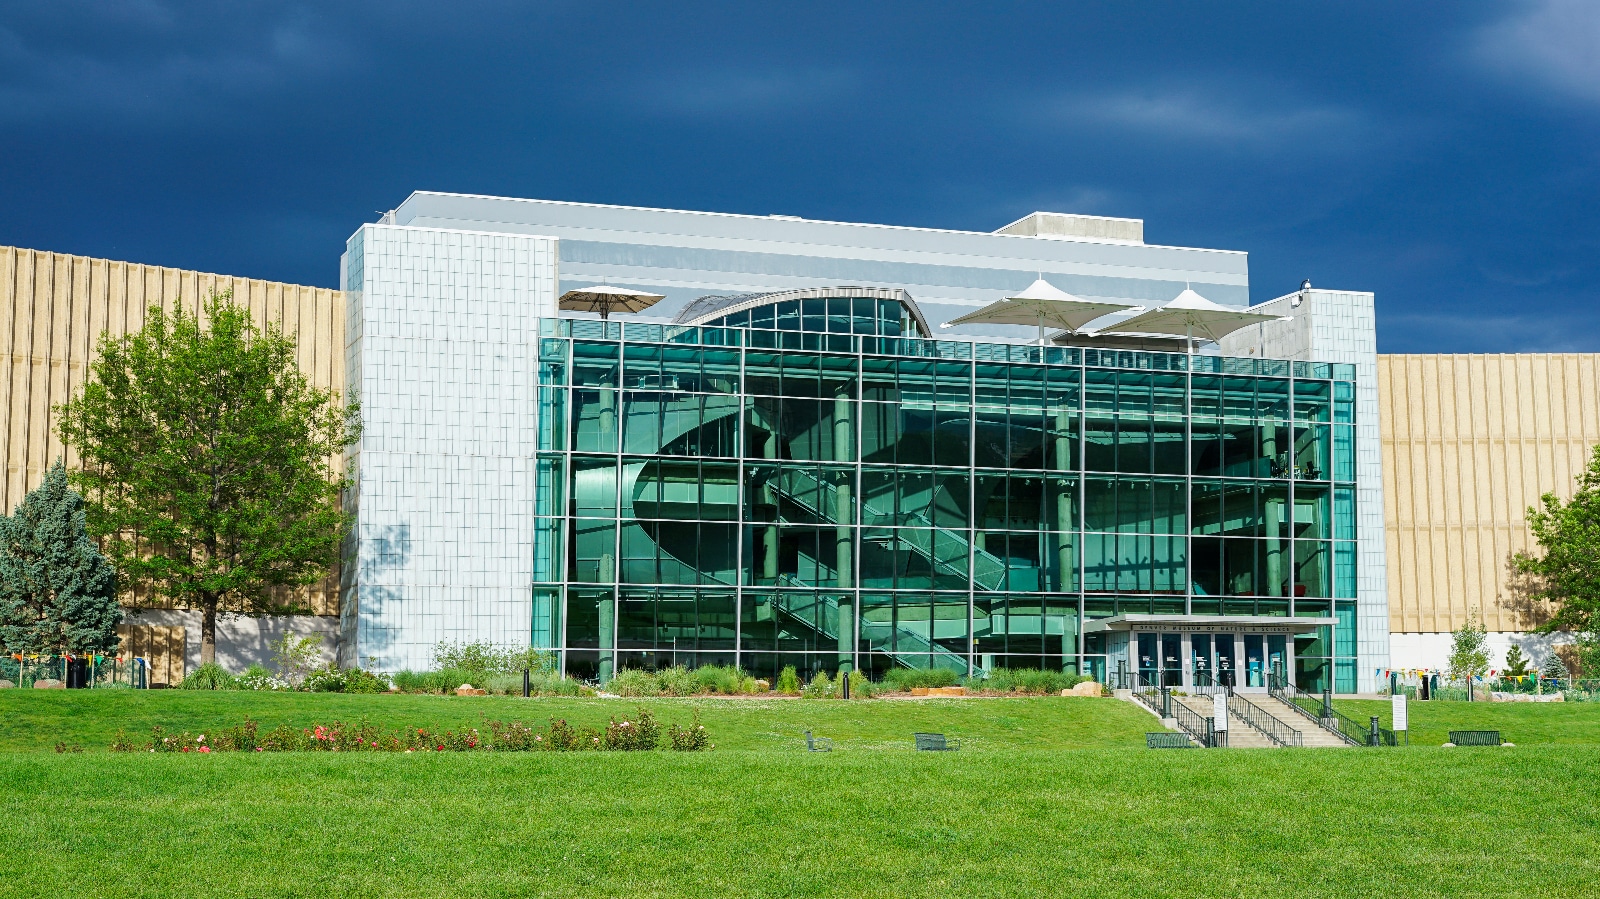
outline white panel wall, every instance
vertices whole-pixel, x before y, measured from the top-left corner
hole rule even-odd
[[[351,238],[344,276],[348,290],[360,289],[349,301],[349,378],[362,403],[364,434],[352,459],[357,485],[355,534],[346,551],[347,640],[355,631],[345,659],[387,670],[426,667],[438,641],[483,641],[522,646],[529,642],[533,524],[532,450],[536,431],[534,398],[538,317],[554,317],[557,280],[557,242],[551,238],[369,224]]]

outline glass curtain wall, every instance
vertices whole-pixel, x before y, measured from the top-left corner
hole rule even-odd
[[[1129,612],[1335,616],[1341,627],[1297,642],[1297,677],[1304,688],[1353,685],[1355,555],[1352,375],[1348,366],[883,337],[900,315],[874,300],[839,307],[860,313],[828,331],[832,308],[821,308],[823,332],[805,331],[803,303],[794,329],[769,328],[688,327],[547,319],[540,364],[535,645],[560,652],[570,674],[605,679],[620,668],[731,663],[765,676],[790,663],[802,672],[943,667],[961,672],[1005,666],[1103,673],[1103,645],[1082,635],[1083,620]]]

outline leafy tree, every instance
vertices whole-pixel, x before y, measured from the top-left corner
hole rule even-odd
[[[1577,634],[1573,652],[1576,670],[1572,672],[1574,677],[1590,678],[1600,676],[1600,633],[1586,632]]]
[[[279,614],[305,610],[287,588],[309,585],[326,578],[351,519],[338,501],[349,480],[336,476],[334,458],[359,437],[358,403],[340,404],[337,394],[312,387],[296,365],[295,343],[275,326],[257,329],[248,310],[232,303],[231,293],[211,294],[198,315],[152,309],[143,329],[119,338],[103,335],[83,393],[58,410],[60,435],[81,457],[83,470],[73,476],[88,500],[88,523],[139,599],[157,597],[202,612],[202,663],[215,661],[215,619],[219,609],[248,614]]]
[[[116,628],[124,616],[117,600],[117,572],[91,541],[86,529],[84,499],[70,487],[65,467],[59,460],[47,473],[41,485],[27,495],[11,517],[0,519],[0,642],[8,652],[81,653],[111,652],[118,644]]]
[[[1512,644],[1506,655],[1505,667],[1503,674],[1508,677],[1524,677],[1530,673],[1530,662],[1526,657],[1519,645]]]
[[[1539,556],[1520,552],[1513,559],[1516,570],[1533,576],[1535,585],[1530,598],[1551,602],[1557,606],[1555,614],[1538,628],[1541,632],[1561,631],[1600,632],[1600,446],[1596,446],[1586,469],[1577,478],[1578,489],[1570,501],[1564,503],[1553,493],[1543,494],[1539,505],[1528,509],[1527,518],[1532,534],[1543,551]]]
[[[1474,610],[1461,627],[1452,633],[1452,649],[1447,661],[1448,675],[1453,680],[1466,682],[1469,678],[1487,673],[1489,665],[1486,630]]]

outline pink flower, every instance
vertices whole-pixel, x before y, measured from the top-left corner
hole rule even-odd
[[[210,753],[211,751],[210,747],[206,746],[201,746],[198,751],[202,753]]]
[[[261,747],[256,747],[254,751],[259,752],[261,752],[265,750]]]

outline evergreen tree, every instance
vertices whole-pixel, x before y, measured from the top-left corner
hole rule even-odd
[[[1567,668],[1555,651],[1550,651],[1540,669],[1541,678],[1547,680],[1565,680],[1568,676]]]
[[[1530,663],[1519,645],[1513,644],[1507,652],[1503,675],[1507,677],[1526,677],[1530,672]]]
[[[117,571],[98,550],[86,531],[84,499],[70,487],[64,466],[59,460],[47,473],[42,485],[27,495],[11,517],[0,519],[0,642],[8,652],[79,653],[111,652],[118,644],[116,628],[124,616],[117,602]]]

